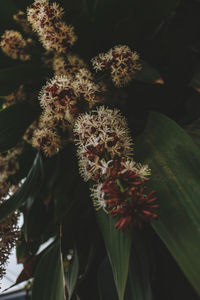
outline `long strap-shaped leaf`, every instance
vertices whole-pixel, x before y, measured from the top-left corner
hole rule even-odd
[[[77,250],[75,247],[73,260],[70,264],[68,268],[65,273],[65,278],[66,286],[68,293],[68,300],[70,300],[71,299],[74,292],[78,277],[79,267],[79,263]]]
[[[44,254],[38,264],[35,272],[32,293],[32,300],[66,300],[65,294],[64,277],[64,273],[61,250],[60,241],[59,239],[58,241],[50,246]]]
[[[158,221],[152,222],[152,226],[163,241],[195,289],[200,295],[200,262],[199,258],[200,248],[200,158],[200,150],[189,136],[175,122],[164,116],[158,113],[150,112],[149,119],[144,133],[137,141],[136,148],[138,160],[147,162],[150,166],[152,170],[152,178],[149,183],[150,188],[155,190],[159,199],[160,205],[159,217]]]
[[[17,209],[26,201],[29,196],[33,196],[37,193],[39,192],[39,188],[42,182],[43,172],[42,162],[41,157],[39,151],[35,159],[32,167],[24,183],[14,195],[6,201],[0,206],[0,222],[4,220],[7,216],[15,210]]]
[[[150,276],[149,263],[148,259],[146,246],[143,240],[142,236],[142,232],[133,232],[133,239],[131,253],[129,268],[129,272],[126,289],[125,296],[125,300],[152,300],[152,294],[150,280]],[[117,293],[113,278],[112,271],[108,259],[105,259],[99,269],[98,275],[99,293],[101,300],[117,300]]]
[[[129,272],[126,291],[125,298],[127,300],[151,300],[153,299],[151,286],[150,279],[150,273],[148,251],[141,231],[134,231],[133,234],[133,239],[131,255],[130,259]]]
[[[36,117],[38,112],[36,107],[30,105],[26,103],[18,103],[0,111],[0,151],[6,151],[15,146],[19,141],[27,128],[30,124]]]
[[[123,300],[125,291],[128,274],[129,267],[129,263],[131,247],[131,242],[132,238],[129,232],[121,232],[114,227],[116,221],[109,215],[102,211],[98,211],[97,214],[98,223],[104,240],[108,256],[110,261],[117,290],[119,299]]]

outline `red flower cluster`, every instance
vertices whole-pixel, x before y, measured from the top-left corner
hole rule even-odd
[[[126,170],[123,165],[123,160],[121,165],[120,161],[115,161],[112,167],[108,167],[108,178],[102,183],[101,190],[104,195],[105,202],[107,211],[114,217],[118,217],[119,219],[115,226],[118,229],[124,231],[126,228],[131,227],[139,226],[141,228],[143,223],[157,218],[157,214],[155,213],[155,209],[159,208],[159,205],[155,203],[157,199],[154,195],[154,191],[150,192],[149,194],[145,194],[145,189],[143,185],[146,179],[141,179],[141,177],[132,170]]]
[[[118,217],[118,221],[114,227],[123,231],[129,227],[141,227],[143,223],[157,218],[155,211],[159,206],[155,203],[157,198],[153,196],[154,192],[147,194],[145,192],[144,183],[149,179],[150,171],[147,165],[138,164],[132,159],[133,155],[132,146],[133,144],[126,120],[117,109],[112,109],[102,106],[100,106],[91,112],[79,115],[74,126],[74,133],[77,138],[78,153],[80,172],[85,181],[93,180],[96,183],[91,190],[91,195],[96,209],[102,209],[114,217]]]

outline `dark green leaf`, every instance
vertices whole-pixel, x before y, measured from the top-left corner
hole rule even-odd
[[[23,64],[15,66],[0,70],[0,96],[5,96],[16,89],[19,85],[23,83],[28,82],[29,82],[29,84],[34,76],[34,80],[38,80],[44,74],[44,70],[39,66],[36,64]]]
[[[27,242],[26,242],[23,231],[23,226],[22,228],[20,238],[16,248],[16,251],[17,263],[22,263],[26,261],[29,258],[35,255],[37,255],[36,254],[38,250],[40,245],[40,241],[39,240],[32,242],[33,241]]]
[[[42,189],[37,197],[29,197],[28,200],[23,208],[24,220],[24,226],[23,230],[26,241],[45,242],[49,238],[56,235],[59,228],[53,217],[54,215],[54,207],[51,202],[51,196],[44,198],[43,191],[43,185]],[[35,221],[37,217],[37,223]],[[47,201],[46,203],[45,205],[45,201]]]
[[[125,42],[130,45],[130,43],[134,45],[136,41],[143,40],[149,36],[158,26],[162,21],[167,19],[172,13],[175,9],[179,1],[175,0],[156,1],[156,0],[149,1],[141,0],[127,0],[123,1],[117,0],[98,0],[94,15],[94,19],[96,22],[99,29],[100,34],[102,34],[100,41],[110,38],[124,43]]]
[[[152,170],[152,176],[148,185],[151,189],[155,190],[159,199],[160,205],[159,217],[158,221],[152,222],[152,226],[163,241],[176,260],[182,270],[195,289],[200,295],[200,279],[199,281],[200,267],[199,255],[200,247],[200,188],[199,190],[200,175],[199,171],[200,167],[200,150],[189,136],[175,122],[160,114],[151,112],[149,118],[146,128],[143,134],[137,141],[137,159],[142,162],[148,163]]]
[[[41,258],[38,264],[34,275],[34,279],[32,293],[32,300],[39,300],[37,299],[44,300],[66,300],[65,294],[64,279],[64,272],[62,258],[60,243],[60,239],[57,242],[52,244],[45,252]]]
[[[126,289],[125,295],[124,299],[129,300],[152,300],[152,295],[150,281],[150,272],[149,268],[147,251],[146,246],[143,240],[141,232],[134,232],[132,249],[131,250],[130,260],[129,271]],[[104,260],[104,261],[100,267],[98,274],[99,291],[100,299],[103,300],[117,300],[117,293],[113,278],[112,271],[108,260]]]
[[[99,0],[85,0],[84,2],[86,11],[88,11],[89,15],[92,17],[94,13],[97,6],[97,4]]]
[[[108,259],[106,258],[100,266],[98,272],[98,288],[100,299],[101,300],[114,300],[118,299],[118,296],[115,284],[113,277],[112,270]]]
[[[35,159],[32,167],[25,181],[16,193],[11,198],[4,202],[3,203],[0,207],[0,221],[2,221],[11,213],[15,210],[19,208],[28,198],[28,197],[32,197],[39,193],[42,182],[43,173],[42,172],[42,163],[40,154],[38,152]]]
[[[15,23],[13,19],[13,13],[14,15],[17,11],[17,8],[15,2],[17,2],[12,0],[9,0],[5,1],[1,1],[0,4],[0,15],[1,25],[0,34],[2,34],[4,30],[14,28],[10,27],[13,26]]]
[[[133,243],[130,260],[129,272],[127,284],[126,293],[125,299],[130,300],[152,300],[152,293],[150,281],[150,273],[148,260],[148,256],[146,246],[143,240],[142,239],[142,233],[140,232],[135,232],[133,238]]]
[[[151,264],[151,273],[152,285],[156,299],[168,300],[169,299],[177,299],[186,300],[190,299],[195,300],[199,300],[199,296],[197,295],[182,271],[179,267],[174,259],[171,255],[166,247],[155,233],[154,233],[153,237],[151,232],[148,232],[149,245],[148,252],[152,258],[149,262],[154,264]]]
[[[27,128],[30,124],[36,117],[37,116],[37,112],[36,108],[31,106],[26,103],[21,103],[23,104],[16,104],[5,109],[1,111],[0,112],[0,151],[2,152],[8,150],[16,145],[24,133]]]
[[[140,64],[142,68],[140,71],[137,71],[133,78],[136,80],[145,82],[150,83],[156,83],[163,84],[164,82],[161,76],[157,70],[144,61],[142,60],[140,60]]]
[[[70,300],[72,296],[75,289],[78,277],[79,269],[79,263],[77,250],[75,248],[74,255],[72,262],[70,262],[69,266],[66,271],[65,274],[65,278],[66,286],[68,293],[68,300]]]
[[[118,296],[120,300],[124,300],[124,296],[127,279],[128,274],[129,262],[131,247],[131,242],[132,238],[129,232],[121,232],[114,227],[116,220],[112,218],[109,214],[107,214],[103,211],[97,211],[97,218],[100,230],[103,236],[104,241],[107,252],[111,265],[115,283],[117,288]]]
[[[45,242],[49,238],[56,235],[58,228],[58,222],[55,221],[54,214],[55,208],[52,197],[51,192],[52,185],[54,182],[54,175],[56,175],[55,166],[56,161],[57,163],[57,156],[54,156],[50,158],[43,158],[42,162],[43,176],[42,187],[40,190],[40,185],[38,182],[38,193],[37,193],[31,197],[29,195],[28,199],[23,207],[24,221],[24,225],[23,230],[26,241],[36,241]],[[35,221],[37,217],[37,223]]]
[[[23,146],[23,152],[17,157],[18,165],[19,163],[19,168],[16,173],[9,177],[9,179],[13,185],[18,184],[22,179],[26,177],[29,171],[32,166],[35,156],[35,150],[30,144],[26,143]]]
[[[198,146],[200,146],[200,119],[197,120],[190,124],[185,127],[186,132],[190,135]]]
[[[87,185],[83,183],[79,174],[77,162],[73,145],[68,144],[64,150],[60,153],[58,155],[55,171],[55,175],[57,172],[57,180],[54,187],[52,195],[55,205],[55,213],[56,217],[60,220],[62,219],[64,215],[68,215],[68,218],[74,217],[71,214],[74,209],[77,211],[80,207],[85,207],[86,202],[89,198],[88,193],[88,189]]]
[[[24,10],[34,2],[31,0],[17,0],[16,6],[17,4],[18,9]]]

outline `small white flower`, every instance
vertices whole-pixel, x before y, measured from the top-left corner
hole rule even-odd
[[[138,175],[142,180],[149,179],[147,178],[151,175],[151,171],[148,166],[149,165],[143,165],[140,163],[136,163],[135,161],[131,160],[127,160],[124,162],[122,162],[122,164],[124,168],[122,171],[122,173],[125,173],[127,171],[132,171]]]
[[[93,204],[96,210],[102,209],[107,213],[106,207],[107,205],[104,198],[105,195],[103,191],[102,193],[102,189],[101,191],[103,185],[101,182],[100,184],[94,185],[93,188],[90,189],[91,193],[91,197],[93,201]]]

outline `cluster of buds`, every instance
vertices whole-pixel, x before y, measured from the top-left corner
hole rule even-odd
[[[109,71],[111,76],[111,78],[114,84],[118,87],[126,86],[132,79],[137,70],[141,70],[141,66],[138,62],[139,58],[139,55],[135,52],[131,51],[131,49],[127,46],[123,45],[119,45],[111,49],[106,53],[101,53],[96,57],[95,57],[91,60],[93,67],[97,72],[100,71]]]
[[[23,143],[20,143],[6,153],[0,155],[0,200],[7,196],[9,189],[10,191],[11,184],[9,180],[9,177],[17,172],[19,168],[18,160],[18,156],[22,153],[23,149]]]
[[[55,55],[53,59],[52,65],[55,75],[67,75],[69,74],[74,77],[79,72],[81,68],[86,68],[87,66],[85,62],[82,59],[75,55],[69,54],[67,54],[67,59],[60,55]]]
[[[23,138],[35,148],[42,151],[45,156],[50,157],[58,153],[66,143],[66,139],[67,133],[69,129],[70,123],[74,117],[78,114],[77,100],[72,83],[72,79],[70,75],[60,76],[56,75],[54,78],[47,82],[40,92],[39,99],[43,112],[38,122],[35,121],[27,130]]]
[[[32,145],[32,141],[35,130],[38,128],[38,122],[36,119],[26,130],[22,138],[27,143],[31,145]]]
[[[76,142],[78,147],[78,155],[80,168],[80,172],[85,181],[92,180],[97,181],[106,175],[107,169],[110,163],[117,157],[123,156],[132,157],[132,147],[133,143],[129,132],[126,120],[116,108],[114,110],[101,106],[89,113],[81,114],[76,121],[74,127],[74,133],[77,138]]]
[[[27,130],[23,138],[34,147],[40,150],[48,157],[57,154],[65,144],[67,135],[73,125],[77,144],[80,172],[85,181],[93,181],[92,198],[96,209],[102,209],[113,216],[118,218],[116,229],[124,230],[129,227],[137,226],[141,227],[143,223],[157,217],[155,211],[158,207],[154,193],[145,193],[144,182],[149,179],[150,171],[147,166],[135,163],[133,159],[133,143],[126,120],[117,109],[111,109],[101,106],[86,113],[81,114],[81,112],[103,101],[106,89],[104,84],[96,79],[83,60],[72,54],[66,54],[66,50],[75,43],[76,39],[73,27],[62,22],[63,10],[57,3],[50,4],[48,0],[36,0],[27,10],[27,17],[22,11],[15,15],[14,19],[23,27],[25,32],[31,32],[27,20],[38,35],[42,44],[46,50],[47,57],[50,53],[47,64],[51,64],[55,75],[42,89],[39,96],[40,105],[43,111],[39,120],[34,122]],[[106,53],[102,53],[92,59],[93,68],[97,71],[108,71],[114,84],[118,87],[127,85],[133,78],[136,71],[141,69],[138,54],[126,46],[119,45],[111,49]],[[12,58],[26,60],[31,58],[27,51],[30,46],[30,40],[25,41],[17,31],[6,31],[2,37],[1,46],[3,51]],[[2,157],[0,172],[2,184],[2,198],[9,190],[8,177],[16,172],[18,162],[12,157]],[[24,99],[22,85],[18,91],[6,97],[4,103],[4,108]],[[55,55],[52,51],[56,51]]]
[[[157,199],[154,195],[154,191],[146,194],[144,184],[150,174],[150,171],[147,166],[142,166],[131,160],[126,160],[124,157],[118,160],[114,160],[107,169],[107,176],[105,181],[97,183],[92,189],[92,195],[94,206],[98,209],[102,208],[114,217],[118,217],[118,221],[115,226],[117,229],[124,230],[129,227],[133,228],[133,227],[137,226],[141,228],[144,222],[148,222],[151,219],[156,219],[158,215],[154,212],[159,206],[155,203]]]
[[[13,186],[9,178],[10,176],[15,174],[19,168],[17,157],[22,151],[24,147],[20,144],[11,150],[9,150],[7,154],[0,156],[0,204],[5,202],[8,196],[10,196],[15,192],[18,187],[17,186]],[[10,215],[3,221],[0,224],[0,263],[1,261],[0,270],[0,279],[5,273],[5,265],[9,257],[9,255],[12,249],[16,244],[19,236],[19,229],[17,225],[18,221],[18,216],[19,216],[18,212],[15,212]]]
[[[61,120],[54,118],[54,115],[48,115],[48,114],[44,112],[41,116],[39,120],[40,121],[35,121],[29,126],[24,135],[23,138],[26,142],[30,144],[35,148],[42,151],[43,153],[46,157],[50,157],[58,153],[60,149],[65,145],[66,139],[64,136],[65,133],[65,136],[68,129],[68,122],[65,120]]]
[[[68,47],[73,45],[77,38],[74,33],[74,28],[70,25],[65,24],[62,20],[63,13],[63,9],[56,3],[50,4],[48,0],[36,0],[32,5],[32,6],[27,9],[27,18],[31,25],[33,29],[38,35],[42,44],[46,50],[54,50],[60,53],[64,53]]]
[[[62,146],[62,142],[61,138],[55,130],[47,128],[38,128],[34,133],[32,143],[33,147],[42,150],[43,153],[48,157],[52,156],[58,153]]]
[[[78,113],[77,103],[77,99],[73,85],[73,81],[70,75],[66,76],[56,76],[48,82],[46,84],[40,93],[39,99],[41,106],[45,111],[49,115],[53,115],[57,119],[66,119],[70,120],[74,118]]]
[[[104,86],[99,83],[95,83],[94,79],[90,71],[83,67],[78,69],[78,64],[77,60],[72,60],[71,58],[72,73],[68,72],[67,75],[56,75],[52,80],[48,81],[41,91],[39,97],[40,104],[43,110],[42,116],[39,122],[39,128],[34,133],[32,141],[33,146],[41,150],[47,156],[51,156],[57,153],[65,142],[65,140],[62,141],[61,136],[59,133],[61,130],[61,133],[66,132],[81,112],[81,106],[86,105],[91,107],[98,102],[102,101],[102,97],[104,92]]]
[[[39,98],[40,104],[43,110],[43,113],[40,118],[38,124],[36,122],[29,127],[25,135],[26,140],[30,141],[33,146],[34,147],[42,151],[45,156],[50,157],[58,153],[62,148],[65,144],[66,140],[65,136],[69,128],[70,122],[76,115],[78,111],[76,104],[76,97],[73,90],[71,77],[69,76],[55,76],[54,78],[47,82],[45,86],[41,90]]]
[[[101,106],[91,112],[80,115],[75,123],[74,132],[77,138],[76,142],[78,147],[78,154],[80,169],[80,173],[85,181],[91,180],[96,183],[91,190],[93,202],[96,209],[102,209],[113,216],[119,218],[115,226],[122,231],[128,228],[137,226],[141,227],[143,223],[157,218],[155,211],[159,206],[155,203],[157,198],[153,196],[154,192],[147,194],[145,193],[144,182],[149,179],[150,171],[148,166],[136,163],[132,159],[132,147],[133,143],[130,134],[126,120],[117,109],[111,109]]]
[[[15,212],[8,216],[7,219],[0,223],[0,246],[1,244],[0,251],[0,263],[1,261],[0,268],[0,279],[2,278],[5,273],[5,266],[10,254],[13,247],[16,246],[17,241],[19,237],[19,229],[17,225],[18,221],[18,213]]]
[[[28,40],[23,39],[22,34],[17,31],[10,30],[6,30],[4,34],[2,35],[1,44],[1,48],[2,50],[5,54],[13,59],[19,59],[23,61],[25,61],[30,60],[31,56],[30,55],[30,50],[33,43],[32,39],[26,39]]]
[[[69,122],[68,122],[64,119],[58,119],[53,116],[55,115],[47,114],[49,113],[44,111],[44,112],[41,116],[38,123],[37,122],[37,126],[35,122],[32,126],[32,129],[34,129],[31,142],[32,146],[42,151],[45,156],[50,157],[56,154],[62,149],[66,142],[66,139],[67,133],[69,129]],[[27,135],[31,130],[31,126],[27,131]]]
[[[11,175],[15,174],[19,167],[18,163],[16,159],[16,153],[13,154],[13,151],[10,152],[7,153],[9,154],[4,155],[6,156],[2,155],[0,157],[0,181],[5,180]],[[20,146],[19,152],[21,152],[21,148]],[[18,150],[18,149],[16,150],[17,152]],[[15,149],[13,150],[15,151]]]

